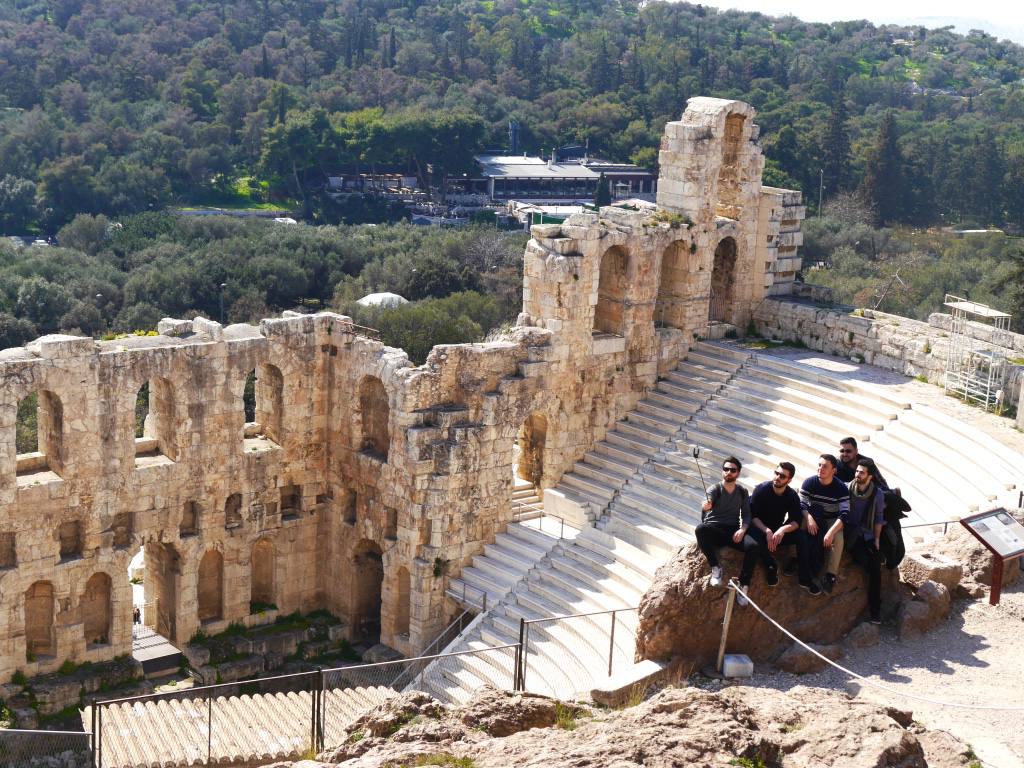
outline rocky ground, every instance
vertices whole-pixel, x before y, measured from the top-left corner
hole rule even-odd
[[[406,694],[378,708],[353,725],[345,743],[322,753],[317,759],[277,765],[293,768],[390,768],[430,765],[458,768],[559,767],[616,768],[649,767],[723,768],[727,766],[819,768],[965,768],[973,764],[967,745],[944,732],[930,732],[914,722],[909,711],[852,700],[842,693],[795,687],[788,691],[732,686],[719,691],[673,686],[662,689],[643,702],[618,710],[598,710],[528,694],[515,694],[484,689],[463,707],[448,709],[422,694]]]

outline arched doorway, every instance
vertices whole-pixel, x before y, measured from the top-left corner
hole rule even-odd
[[[29,661],[42,656],[51,656],[55,654],[55,647],[53,635],[54,607],[54,594],[53,585],[47,581],[39,581],[31,585],[25,594],[25,624],[26,656]]]
[[[382,550],[374,541],[364,540],[357,545],[353,557],[353,587],[351,624],[353,628],[354,639],[375,642],[379,640],[380,633],[381,599],[383,576]]]
[[[273,543],[267,539],[260,539],[253,546],[251,557],[251,611],[261,608],[265,608],[275,604],[275,551]]]
[[[733,309],[733,291],[735,283],[735,269],[737,258],[737,246],[735,240],[731,237],[725,237],[716,247],[711,278],[708,322],[713,323],[721,322],[725,323],[731,321]]]
[[[179,553],[172,545],[155,542],[151,542],[144,545],[144,615],[146,610],[156,610],[156,633],[175,641],[179,640],[176,636],[176,613],[181,573],[181,561]]]
[[[206,553],[200,562],[197,583],[197,601],[198,617],[200,622],[218,620],[222,618],[223,608],[223,558],[219,552],[213,550]]]
[[[112,618],[112,582],[110,576],[102,572],[97,572],[91,576],[87,582],[81,600],[80,609],[86,644],[109,644]]]
[[[628,256],[624,250],[616,246],[609,249],[601,256],[598,284],[598,297],[595,309],[593,333],[603,333],[622,336],[623,332],[625,299],[627,286]]]
[[[691,255],[690,247],[684,241],[675,241],[666,248],[662,257],[658,293],[654,315],[654,321],[657,327],[686,328],[687,309],[697,292],[692,284],[689,271]]]

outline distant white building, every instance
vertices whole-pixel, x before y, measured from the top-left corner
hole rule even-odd
[[[409,303],[407,299],[397,294],[389,292],[370,293],[363,297],[356,302],[359,306],[367,307],[388,308],[394,308]]]

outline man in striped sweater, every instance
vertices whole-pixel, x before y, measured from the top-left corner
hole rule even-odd
[[[819,595],[823,589],[814,578],[826,560],[830,561],[826,575],[826,591],[830,592],[835,580],[835,575],[838,558],[842,553],[842,544],[835,541],[841,531],[850,509],[849,488],[835,477],[838,461],[834,455],[820,454],[816,475],[808,478],[803,482],[799,493],[803,518],[803,526],[798,544],[799,576],[800,585],[813,595]]]

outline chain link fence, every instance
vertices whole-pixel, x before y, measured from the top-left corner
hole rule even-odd
[[[0,729],[0,768],[89,768],[92,761],[91,734],[82,732],[31,730],[12,730]]]

